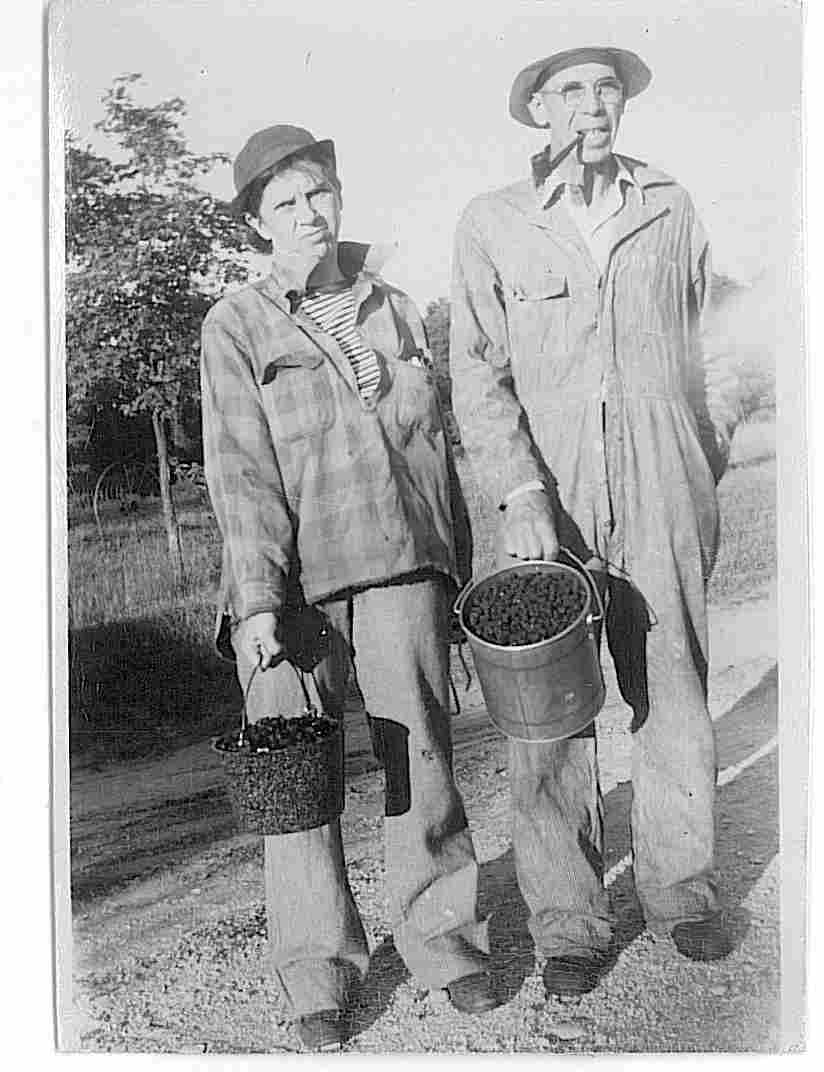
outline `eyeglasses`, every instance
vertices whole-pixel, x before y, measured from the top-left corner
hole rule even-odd
[[[540,90],[540,94],[552,94],[559,95],[563,98],[565,105],[572,108],[580,106],[584,102],[588,89],[592,90],[594,95],[602,102],[606,104],[617,104],[622,100],[624,92],[622,84],[616,79],[606,78],[593,83],[587,84],[576,82],[568,83],[556,90]]]

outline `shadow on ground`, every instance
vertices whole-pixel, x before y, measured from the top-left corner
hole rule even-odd
[[[356,1005],[353,1010],[352,1035],[361,1034],[374,1024],[388,1008],[393,994],[406,981],[410,978],[410,974],[397,950],[391,937],[385,937],[371,953],[368,971]]]
[[[108,812],[105,825],[92,822],[72,824],[71,853],[72,857],[71,892],[75,908],[92,899],[104,896],[136,879],[144,879],[220,839],[229,838],[237,834],[237,826],[224,786],[215,786],[181,798],[158,801],[149,807],[131,804],[120,811]]]
[[[233,667],[206,646],[182,640],[179,623],[167,623],[161,618],[145,618],[76,630],[69,637],[69,699],[70,755],[73,764],[100,765],[163,755],[222,730],[227,708],[241,703]]]
[[[743,903],[779,849],[778,766],[775,748],[747,766],[742,764],[761,748],[767,748],[777,731],[777,695],[778,673],[776,665],[715,723],[719,772],[729,772],[718,789],[716,800],[716,859],[724,918],[736,948],[743,941],[749,927],[749,914]],[[495,968],[507,998],[514,996],[534,967],[534,949],[527,925],[529,913],[518,888],[512,849],[481,866],[478,907],[490,920],[490,947]],[[633,789],[628,781],[615,786],[605,797],[605,868],[607,872],[631,850],[630,815]],[[616,920],[616,956],[643,932],[645,925],[630,866],[618,874],[609,891]],[[740,763],[743,768],[728,776]]]
[[[719,770],[724,783],[718,788],[716,816],[716,851],[722,898],[729,928],[737,945],[743,940],[749,927],[749,913],[743,903],[780,849],[778,746],[772,744],[778,733],[778,667],[774,666],[750,692],[740,699],[716,725]],[[760,748],[764,753],[755,762],[745,763]]]
[[[481,917],[488,919],[489,950],[499,992],[507,1001],[514,997],[534,968],[535,962],[533,941],[527,927],[529,912],[518,887],[513,852],[511,848],[500,856],[482,864],[480,871],[478,906]]]

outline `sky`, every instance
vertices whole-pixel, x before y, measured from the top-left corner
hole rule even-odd
[[[335,141],[344,191],[343,238],[399,244],[384,274],[422,304],[448,292],[452,238],[460,211],[475,194],[527,176],[529,156],[547,143],[546,134],[518,124],[508,116],[507,99],[515,74],[534,59],[578,44],[615,44],[638,52],[653,70],[650,89],[628,103],[616,149],[641,158],[676,177],[690,191],[712,240],[715,268],[743,281],[787,275],[799,248],[801,174],[801,21],[798,4],[779,0],[616,2],[423,2],[354,0],[293,5],[267,0],[236,0],[231,6],[211,0],[64,0],[53,5],[51,33],[52,86],[68,126],[100,151],[113,151],[93,128],[102,113],[101,97],[119,74],[134,72],[144,76],[134,96],[147,105],[178,95],[187,103],[184,131],[193,151],[236,154],[253,131],[277,122],[296,123]],[[230,168],[220,167],[207,182],[214,194],[233,196]]]

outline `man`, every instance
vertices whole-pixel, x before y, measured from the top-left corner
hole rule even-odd
[[[483,928],[476,916],[477,860],[451,767],[448,672],[449,602],[463,576],[453,531],[461,508],[419,316],[408,297],[380,280],[380,251],[338,241],[342,202],[333,144],[292,126],[278,124],[252,136],[235,162],[236,208],[259,245],[272,251],[272,272],[266,279],[224,297],[210,311],[203,326],[202,389],[206,474],[224,545],[219,644],[231,643],[243,689],[259,665],[248,699],[249,718],[302,714],[303,702],[294,668],[282,660],[301,601],[321,608],[329,624],[330,648],[314,674],[325,712],[341,718],[352,658],[386,776],[386,871],[395,943],[413,975],[425,987],[444,988],[458,1010],[479,1014],[498,1004],[489,980]],[[265,881],[270,952],[277,980],[307,1049],[336,1049],[344,1038],[370,956],[364,930],[348,884],[339,822],[306,832],[265,838]]]
[[[713,959],[729,950],[719,914],[713,866],[714,735],[707,708],[707,629],[705,591],[719,536],[715,482],[723,470],[733,424],[701,361],[698,330],[710,278],[708,243],[687,194],[666,174],[612,151],[625,103],[647,87],[652,75],[639,57],[622,49],[594,47],[559,52],[529,65],[514,79],[509,112],[521,123],[550,132],[550,146],[533,158],[531,178],[472,200],[460,222],[456,238],[451,346],[454,404],[465,446],[493,504],[500,508],[499,565],[521,558],[553,559],[564,545],[598,570],[608,603],[606,630],[623,697],[633,709],[633,841],[635,881],[649,929],[671,932],[679,951],[692,958]],[[577,994],[593,989],[612,958],[614,922],[602,880],[602,803],[598,783],[594,729],[573,739],[545,745],[510,743],[515,863],[537,945],[547,956],[544,980],[548,994]]]

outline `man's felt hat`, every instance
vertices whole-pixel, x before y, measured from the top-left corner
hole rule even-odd
[[[307,157],[320,160],[336,174],[336,160],[334,142],[329,139],[317,141],[309,131],[296,126],[281,124],[272,126],[257,132],[250,137],[234,162],[233,173],[237,195],[232,203],[233,210],[239,217],[245,212],[247,195],[251,183],[271,167],[294,158]]]
[[[524,68],[516,77],[510,94],[509,111],[513,118],[526,125],[533,127],[538,127],[527,106],[533,95],[551,76],[569,67],[592,62],[606,63],[614,67],[617,76],[623,85],[626,98],[634,97],[649,85],[652,75],[645,63],[634,52],[611,47],[589,46],[562,51],[536,61]]]

